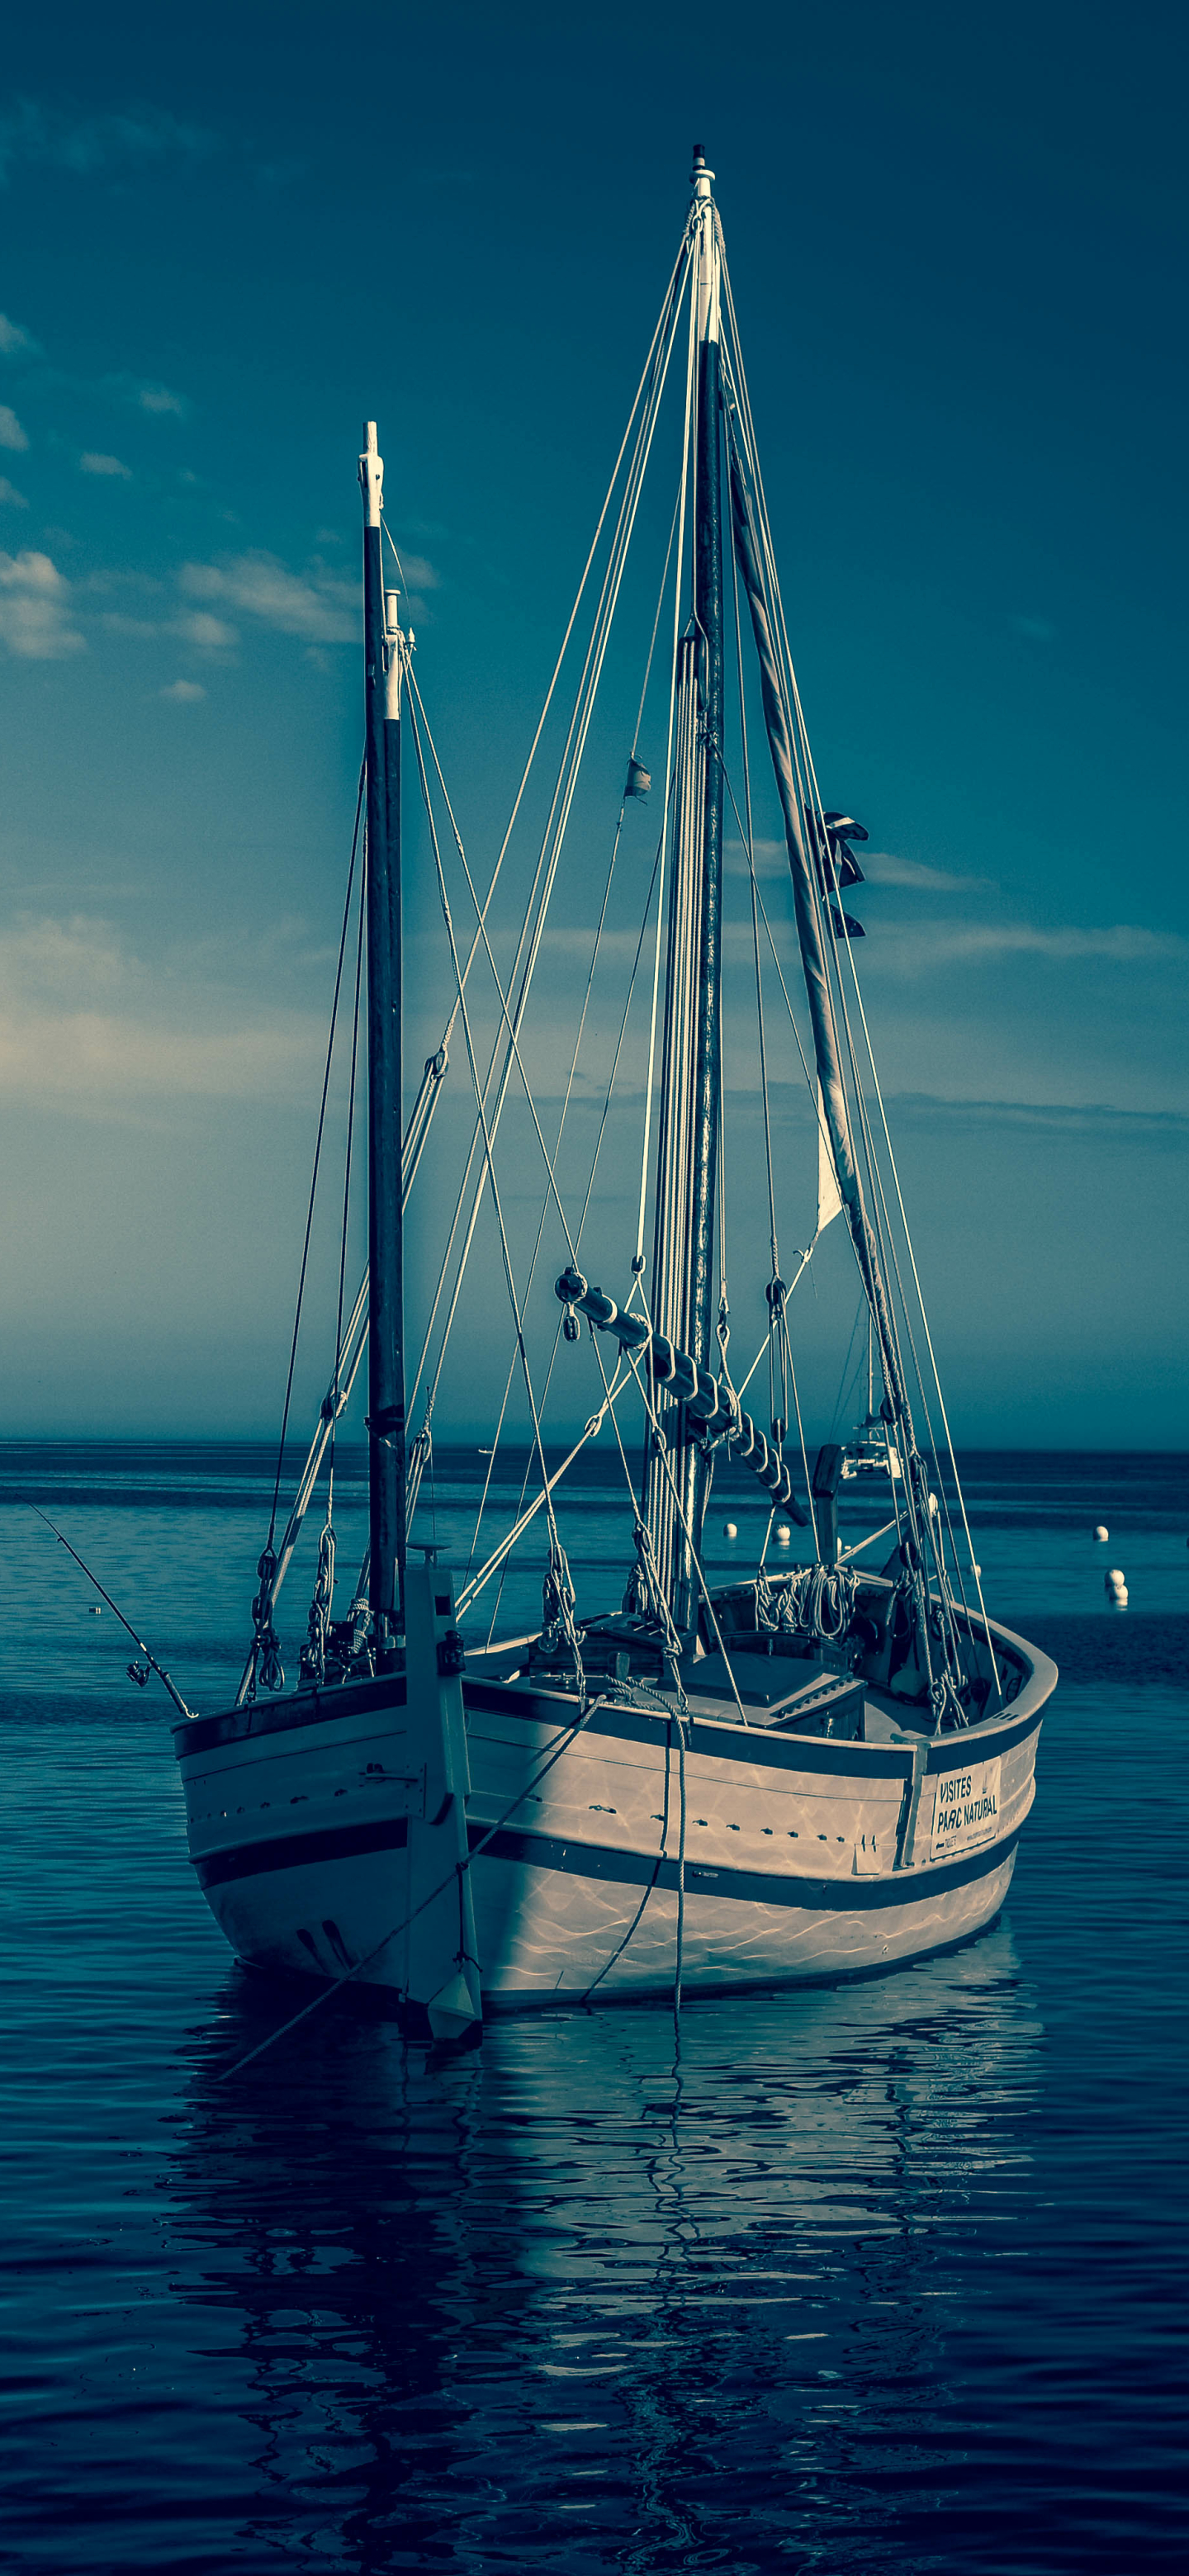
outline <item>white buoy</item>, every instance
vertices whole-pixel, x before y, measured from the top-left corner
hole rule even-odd
[[[792,1534],[790,1525],[786,1522],[777,1522],[774,1534],[777,1544],[784,1546],[790,1543]]]
[[[723,1535],[729,1541],[734,1541],[738,1535],[737,1524],[731,1520],[726,1520],[723,1525]]]
[[[1109,1532],[1105,1525],[1100,1524],[1095,1527],[1093,1535],[1096,1542],[1104,1542],[1108,1540],[1109,1536]]]
[[[1125,1575],[1121,1569],[1109,1569],[1105,1577],[1105,1589],[1108,1599],[1117,1606],[1126,1606],[1129,1598]]]

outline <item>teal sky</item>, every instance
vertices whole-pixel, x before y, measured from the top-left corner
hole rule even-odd
[[[278,1413],[359,745],[356,456],[363,414],[380,419],[389,514],[414,580],[419,673],[477,876],[486,880],[682,224],[693,135],[715,168],[803,695],[825,800],[860,814],[872,832],[862,971],[956,1435],[983,1443],[1186,1446],[1186,1054],[1183,16],[1169,7],[1008,6],[980,19],[938,6],[544,8],[212,5],[190,15],[67,4],[8,28],[0,105],[0,1145],[0,1428],[12,1432],[268,1430]],[[561,1048],[580,1005],[591,868],[604,866],[633,691],[627,655],[599,736],[542,1001]],[[728,1063],[731,1200],[742,1339],[767,1271],[753,1069],[744,1042]],[[843,1245],[826,1239],[801,1309],[808,1406],[825,1430],[855,1302]],[[477,1430],[508,1344],[490,1266],[465,1323],[467,1367],[439,1427]],[[433,1043],[448,991],[413,839],[412,1063]],[[626,1133],[590,1242],[590,1268],[610,1288],[630,1258]],[[791,1093],[779,1102],[788,1247],[813,1221],[808,1137]],[[532,1158],[508,1131],[514,1222],[531,1243]],[[635,917],[649,826],[631,811],[622,929]],[[330,1355],[319,1327],[303,1360],[302,1403],[322,1390]],[[581,1421],[594,1394],[586,1368],[560,1412]],[[334,1266],[329,1232],[315,1254],[316,1299]],[[462,1052],[443,1147],[464,1114]],[[426,1174],[427,1232],[446,1183]]]

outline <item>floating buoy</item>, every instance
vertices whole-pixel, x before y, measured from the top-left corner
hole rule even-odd
[[[774,1534],[777,1544],[784,1546],[790,1543],[792,1534],[790,1525],[786,1522],[777,1522]]]
[[[1108,1599],[1117,1606],[1126,1606],[1128,1601],[1128,1589],[1125,1576],[1122,1570],[1115,1568],[1107,1571],[1104,1586]]]
[[[1104,1542],[1108,1540],[1109,1536],[1109,1530],[1103,1525],[1100,1524],[1095,1527],[1093,1535],[1096,1542]]]
[[[723,1525],[723,1535],[729,1541],[735,1540],[738,1535],[737,1524],[731,1520],[726,1520]]]

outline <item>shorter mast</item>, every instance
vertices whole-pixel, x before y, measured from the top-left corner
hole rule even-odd
[[[387,634],[381,558],[382,466],[374,423],[368,422],[359,468],[364,507],[364,617],[365,631],[367,1019],[368,1044],[369,1382],[368,1419],[371,1649],[378,1669],[391,1663],[401,1617],[405,1558],[405,1425],[402,1308],[403,1193],[401,1163],[400,783],[400,639]]]

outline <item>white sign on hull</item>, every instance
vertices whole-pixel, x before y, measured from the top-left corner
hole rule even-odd
[[[961,1770],[956,1769],[938,1776],[935,1792],[930,1849],[930,1859],[970,1851],[993,1839],[999,1829],[1001,1759],[997,1757]]]

